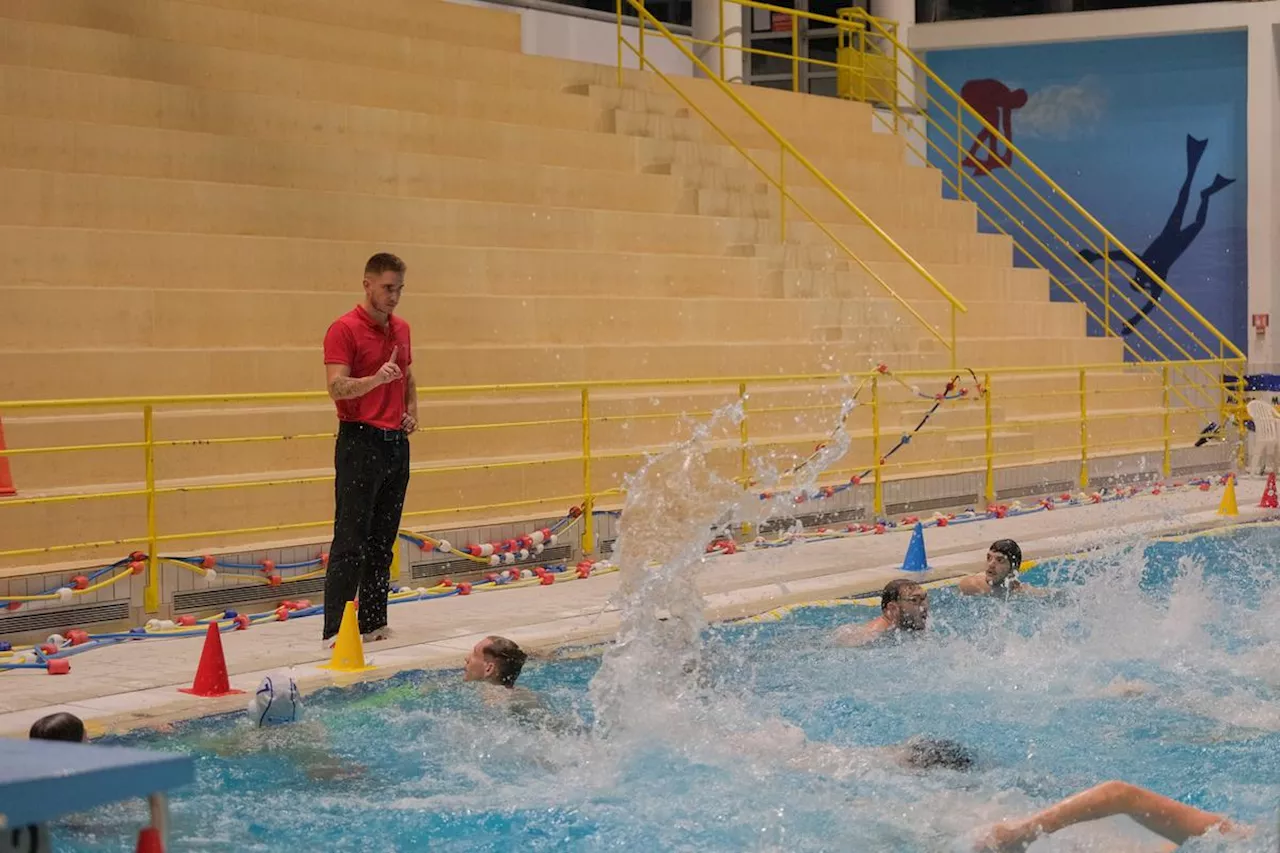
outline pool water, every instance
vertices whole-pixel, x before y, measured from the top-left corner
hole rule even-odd
[[[527,665],[521,684],[538,692],[566,727],[532,727],[487,701],[483,689],[460,683],[459,672],[405,674],[375,685],[322,692],[308,701],[305,727],[251,733],[242,717],[191,722],[168,734],[134,734],[114,742],[195,753],[198,783],[174,798],[173,850],[315,850],[852,851],[956,851],[970,848],[976,831],[1108,778],[1124,779],[1260,827],[1250,840],[1196,839],[1186,849],[1276,851],[1280,763],[1280,528],[1257,527],[1179,542],[1146,542],[1038,566],[1025,580],[1060,591],[1047,599],[967,600],[944,588],[931,592],[931,627],[924,637],[856,650],[832,648],[827,639],[834,626],[874,616],[873,607],[801,608],[782,621],[716,625],[701,632],[700,675],[673,678],[669,689],[628,694],[624,725],[598,726],[590,686],[601,667],[601,654],[590,649]],[[58,828],[59,849],[78,852],[130,850],[142,807],[123,804],[81,816]],[[974,749],[980,762],[973,772],[907,771],[874,749],[918,734],[954,738]],[[1033,850],[1153,850],[1152,837],[1119,818],[1040,840]],[[357,765],[364,770],[357,778],[329,778]]]

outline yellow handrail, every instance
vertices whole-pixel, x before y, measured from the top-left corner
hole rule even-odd
[[[650,26],[679,50],[681,54],[709,79],[779,145],[781,149],[794,158],[815,179],[882,240],[957,311],[967,312],[967,307],[873,220],[761,115],[735,92],[719,75],[715,74],[677,37],[638,0],[625,0],[634,10],[639,22],[641,35]],[[751,158],[690,99],[644,54],[642,41],[638,49],[623,38],[624,42],[637,56],[641,66],[650,68],[733,145],[768,178],[768,173]],[[948,342],[904,299],[876,276],[889,293],[954,353],[954,340]],[[811,214],[807,213],[817,226],[834,239],[834,235]],[[869,268],[842,243],[842,248],[870,273]],[[788,193],[787,200],[804,210],[803,206]],[[780,191],[786,190],[778,183]]]

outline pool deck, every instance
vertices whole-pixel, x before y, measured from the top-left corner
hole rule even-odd
[[[361,674],[336,674],[317,668],[329,658],[319,644],[320,619],[310,618],[265,624],[222,637],[233,688],[252,692],[264,674],[290,667],[302,691],[387,677],[403,670],[459,668],[467,651],[483,636],[500,632],[535,653],[611,639],[620,620],[608,601],[618,586],[617,573],[579,582],[517,588],[392,606],[390,615],[395,638],[365,646],[365,654],[376,669]],[[35,670],[0,673],[0,736],[24,736],[32,721],[53,711],[68,711],[85,719],[91,734],[122,731],[240,709],[247,699],[241,695],[206,700],[177,692],[190,684],[204,639],[182,638],[121,644],[73,657],[70,675],[52,676]],[[1238,484],[1239,517],[1227,518],[1216,514],[1223,489],[1145,495],[1109,504],[1065,507],[1049,512],[930,529],[925,533],[931,571],[917,578],[940,580],[980,570],[987,546],[998,537],[1018,539],[1028,560],[1062,555],[1148,536],[1212,528],[1280,516],[1275,510],[1256,509],[1265,483],[1248,477]],[[709,560],[699,576],[708,618],[716,621],[762,613],[781,606],[874,592],[899,572],[908,539],[904,532],[804,543],[777,548],[755,549]]]

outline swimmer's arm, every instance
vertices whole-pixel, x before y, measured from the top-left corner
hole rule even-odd
[[[993,828],[979,844],[978,850],[1023,851],[1040,835],[1049,835],[1072,825],[1122,814],[1128,816],[1149,830],[1177,844],[1181,844],[1190,838],[1202,835],[1217,826],[1228,833],[1240,831],[1221,815],[1209,813],[1137,786],[1117,781],[1109,781],[1072,796],[1023,821],[1002,824]]]
[[[315,744],[300,743],[291,745],[282,751],[289,760],[303,770],[314,781],[325,781],[360,778],[366,770],[363,766],[346,761],[332,754],[325,749]]]
[[[979,595],[988,594],[990,591],[989,587],[983,574],[976,574],[963,577],[956,585],[957,591],[965,595]]]

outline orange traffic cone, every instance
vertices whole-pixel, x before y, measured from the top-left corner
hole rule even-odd
[[[1259,505],[1260,508],[1280,508],[1280,498],[1277,494],[1276,474],[1273,472],[1269,474],[1265,489]]]
[[[164,848],[161,840],[159,831],[154,827],[148,827],[140,830],[136,847],[136,853],[164,853]]]
[[[0,496],[11,496],[17,494],[13,481],[10,468],[8,455],[0,455]],[[0,422],[0,452],[6,449],[2,422]]]
[[[209,624],[209,629],[194,679],[192,688],[179,688],[180,692],[207,698],[243,693],[244,691],[230,689],[228,671],[221,642],[221,636],[218,624],[214,622]]]

